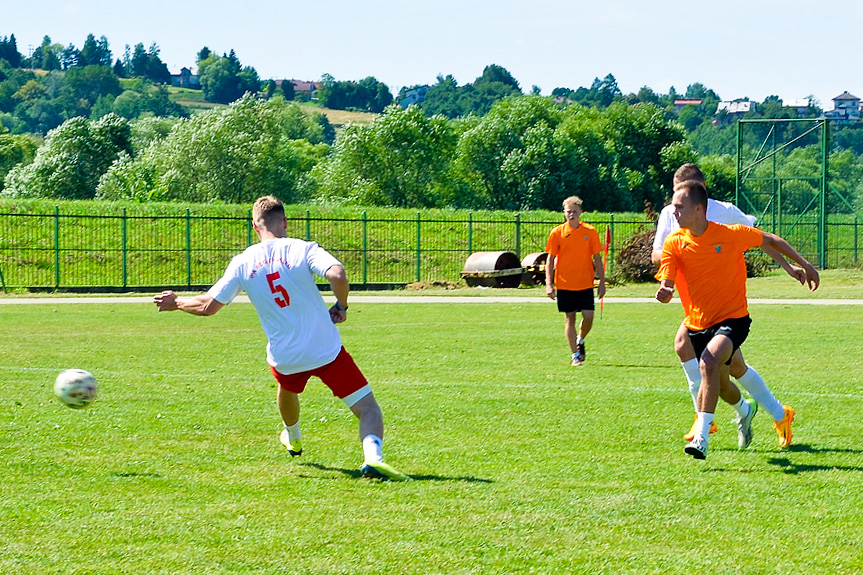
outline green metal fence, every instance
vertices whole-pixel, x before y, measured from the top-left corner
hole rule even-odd
[[[244,217],[219,217],[191,215],[150,216],[128,215],[82,215],[61,213],[56,207],[52,213],[30,214],[0,213],[0,271],[4,289],[117,290],[165,287],[202,289],[216,281],[232,257],[257,240],[248,214]],[[543,251],[550,229],[561,222],[515,213],[511,218],[493,219],[467,214],[460,218],[428,218],[419,213],[406,219],[372,219],[364,213],[354,218],[320,218],[307,215],[288,219],[288,235],[318,242],[345,264],[353,286],[403,285],[414,282],[459,281],[466,259],[476,251],[510,251],[521,257]],[[624,239],[650,224],[642,220],[615,221],[613,216],[595,224],[603,239],[606,226],[611,228],[613,238],[610,249],[609,272],[613,271],[613,258]]]
[[[5,290],[118,291],[167,287],[201,289],[216,281],[232,257],[257,240],[251,224],[251,217],[183,215],[114,215],[65,214],[56,208],[50,214],[0,213],[0,287]],[[318,242],[345,264],[353,286],[377,287],[409,284],[415,282],[459,281],[466,259],[474,252],[509,251],[521,257],[543,251],[550,229],[561,222],[524,214],[495,219],[467,214],[459,218],[430,218],[421,214],[401,219],[370,218],[364,213],[352,218],[316,218],[308,215],[288,219],[288,235]],[[781,225],[786,238],[812,261],[818,261],[823,248],[818,237],[828,237],[825,260],[832,267],[857,267],[860,263],[860,219],[855,214],[831,215],[827,234],[820,234],[818,218],[811,214],[794,217],[793,225]],[[592,222],[604,239],[606,227],[612,231],[608,273],[614,273],[614,258],[630,236],[652,225],[644,220],[608,217]],[[771,230],[774,223],[768,215],[760,225]]]

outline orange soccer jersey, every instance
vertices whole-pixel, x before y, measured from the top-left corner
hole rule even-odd
[[[552,229],[547,243],[546,252],[555,257],[554,281],[557,289],[576,291],[593,288],[595,274],[593,256],[600,253],[602,249],[598,234],[594,226],[581,222],[577,228],[573,228],[566,222]]]
[[[689,230],[682,228],[669,235],[665,241],[660,269],[656,276],[657,280],[678,280],[678,291],[686,316],[684,323],[690,330],[697,331],[710,327],[725,319],[738,318],[748,315],[748,308],[746,296],[746,268],[743,254],[749,248],[762,245],[763,235],[760,230],[739,224],[730,226],[710,222],[706,231],[700,236],[693,236]]]

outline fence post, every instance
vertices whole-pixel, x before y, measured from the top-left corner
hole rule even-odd
[[[827,269],[827,246],[828,236],[827,223],[828,215],[827,211],[828,205],[827,199],[828,189],[828,170],[829,148],[829,124],[827,120],[824,120],[821,142],[822,167],[821,188],[819,212],[819,254],[820,264],[822,269]]]
[[[858,219],[859,218],[855,217],[854,222],[854,264],[857,265],[858,261]]]
[[[252,235],[253,229],[251,208],[247,212],[247,219],[246,217],[247,225],[247,247],[252,245]]]
[[[188,207],[186,210],[186,256],[187,278],[187,286],[191,287],[191,232],[190,211]]]
[[[363,211],[361,216],[362,226],[362,271],[363,285],[365,286],[367,283],[368,250],[367,231],[367,212]]]
[[[473,252],[472,240],[473,230],[473,225],[472,212],[469,212],[468,217],[468,247],[467,252],[469,257]]]
[[[59,288],[60,282],[60,275],[59,230],[59,207],[55,205],[54,210],[54,242],[55,250],[54,248],[55,263],[55,288]]]
[[[128,272],[127,255],[127,211],[126,207],[123,207],[122,212],[122,286],[127,288],[127,276]]]
[[[609,249],[608,264],[608,272],[609,274],[613,273],[614,265],[614,261],[615,241],[614,243],[615,234],[614,215],[613,212],[610,216],[610,221],[609,225],[611,229],[611,240]]]
[[[310,210],[306,210],[305,217],[305,238],[306,242],[311,241],[310,218]]]
[[[421,281],[421,213],[417,211],[416,222],[416,281],[419,282]]]
[[[517,257],[521,260],[521,252],[520,248],[521,240],[521,230],[520,213],[516,212],[514,217],[515,223],[515,252]]]

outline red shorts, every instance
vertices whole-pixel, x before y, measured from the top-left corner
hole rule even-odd
[[[323,366],[310,370],[287,375],[280,373],[271,366],[271,371],[283,389],[299,394],[303,392],[310,377],[315,376],[321,379],[330,389],[337,398],[344,399],[369,384],[349,353],[342,347],[335,360]]]

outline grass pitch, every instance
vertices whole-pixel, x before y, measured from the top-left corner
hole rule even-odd
[[[315,379],[303,395],[304,456],[292,460],[280,444],[274,382],[264,362],[264,338],[251,305],[236,303],[210,319],[156,312],[146,304],[51,304],[1,306],[0,403],[0,572],[5,574],[346,573],[430,574],[491,573],[679,574],[706,573],[860,573],[863,530],[858,516],[863,504],[863,450],[859,443],[863,393],[860,341],[863,306],[752,305],[753,329],[743,351],[780,399],[797,410],[792,447],[780,449],[767,412],[756,415],[753,446],[738,452],[732,410],[722,404],[706,462],[684,456],[682,436],[692,422],[692,408],[671,342],[682,315],[678,304],[608,304],[587,341],[588,361],[581,368],[569,368],[561,317],[549,303],[394,304],[354,303],[342,333],[345,344],[371,381],[386,419],[385,458],[415,480],[408,483],[383,483],[360,478],[361,452],[354,416]],[[51,394],[54,376],[69,366],[88,369],[100,380],[101,395],[90,409],[77,411],[63,407]]]

